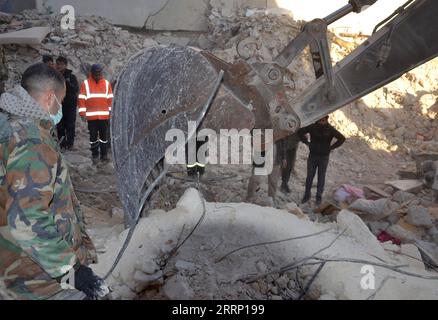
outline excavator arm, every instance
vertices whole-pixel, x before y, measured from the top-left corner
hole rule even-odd
[[[354,12],[359,13],[377,0],[350,0],[347,5],[325,18],[312,21],[305,25],[301,33],[271,62],[251,62],[241,59],[232,64],[225,62],[209,52],[188,47],[174,46],[157,46],[148,48],[131,58],[119,77],[116,88],[111,125],[113,156],[119,182],[119,193],[124,207],[128,225],[134,226],[145,201],[151,190],[163,176],[163,158],[167,148],[172,142],[165,139],[167,132],[172,129],[179,129],[188,133],[188,121],[196,121],[213,130],[249,128],[274,129],[274,141],[287,136],[357,99],[381,87],[438,55],[438,0],[410,0],[377,27],[373,35],[354,51],[336,65],[332,65],[327,37],[327,26],[349,13]],[[287,67],[306,47],[310,47],[316,78],[316,82],[292,102],[287,99],[284,80]],[[205,103],[210,100],[213,92],[214,96],[204,120]],[[224,71],[221,87],[216,87],[217,79]]]

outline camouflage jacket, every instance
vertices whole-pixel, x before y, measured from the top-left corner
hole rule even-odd
[[[0,97],[0,288],[5,289],[15,299],[42,299],[50,297],[61,290],[60,285],[54,279],[64,275],[77,262],[84,264],[96,262],[96,253],[93,245],[85,230],[78,200],[74,193],[66,164],[52,135],[53,124],[49,116],[27,93],[23,88],[19,87]]]

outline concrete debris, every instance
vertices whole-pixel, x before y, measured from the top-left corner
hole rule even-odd
[[[124,260],[108,280],[118,298],[131,299],[148,287],[156,284],[162,274],[169,274],[158,287],[162,295],[171,299],[268,299],[275,300],[296,298],[301,294],[296,279],[306,284],[316,271],[315,266],[301,266],[299,276],[292,270],[281,275],[274,271],[278,268],[321,251],[317,256],[322,259],[360,259],[372,263],[396,266],[402,261],[410,267],[402,269],[428,277],[434,276],[418,262],[419,253],[414,246],[400,248],[391,244],[380,244],[357,215],[345,210],[339,214],[337,223],[323,224],[302,220],[284,211],[247,204],[234,204],[206,203],[206,217],[193,234],[174,256],[166,256],[159,248],[171,240],[175,242],[182,232],[187,235],[200,218],[198,208],[199,195],[191,188],[180,200],[184,205],[167,212],[141,220],[129,246]],[[343,261],[327,263],[316,278],[308,293],[310,297],[317,299],[365,299],[375,293],[375,299],[436,299],[438,292],[438,287],[434,280],[426,280],[400,274],[393,270],[376,266],[376,291],[361,289],[361,265]],[[101,262],[93,267],[97,273],[103,274],[123,242],[126,231],[121,236],[112,238],[112,244],[101,258]],[[160,269],[149,275],[140,270],[142,261],[158,261]],[[295,241],[281,242],[266,246],[263,242],[296,236],[318,234],[310,237]],[[247,244],[260,244],[229,255],[219,262],[220,257]],[[211,246],[211,250],[199,250],[200,243]],[[384,284],[385,290],[377,290],[388,276],[392,279]],[[399,253],[408,254],[413,257],[408,260]],[[220,242],[209,243],[219,237]],[[262,276],[270,271],[274,272],[266,276]],[[190,204],[195,204],[189,211]],[[346,227],[346,232],[341,234]]]
[[[108,79],[113,82],[128,59],[144,47],[144,37],[127,31],[113,25],[103,18],[95,16],[76,16],[76,30],[62,30],[61,25],[61,15],[53,15],[42,14],[34,10],[27,10],[19,14],[14,15],[13,20],[22,23],[0,24],[0,32],[6,33],[0,37],[14,37],[7,42],[15,45],[5,46],[6,64],[8,68],[9,77],[6,88],[11,88],[19,80],[22,73],[29,65],[41,61],[41,55],[48,54],[55,56],[64,55],[69,59],[69,66],[79,78],[79,80],[84,80],[88,64],[101,63],[106,67],[105,72]],[[25,47],[19,44],[40,44],[39,46]],[[38,31],[37,35],[29,34],[30,30]],[[29,42],[28,38],[35,39]]]
[[[39,45],[46,37],[50,33],[50,29],[46,27],[33,27],[35,28],[26,29],[18,31],[6,33],[4,34],[0,34],[0,44],[3,45],[10,44],[33,45]]]
[[[421,206],[413,205],[408,208],[408,213],[406,219],[407,222],[415,226],[420,227],[424,227],[429,228],[434,226],[432,219],[432,218],[429,213],[428,209]]]
[[[399,190],[406,192],[413,192],[413,193],[421,191],[423,184],[424,183],[420,180],[414,180],[410,179],[412,180],[399,180],[389,181],[385,183]]]

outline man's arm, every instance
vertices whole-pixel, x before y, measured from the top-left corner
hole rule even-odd
[[[340,133],[339,131],[334,128],[333,129],[333,136],[338,140],[331,146],[331,150],[333,150],[340,147],[342,145],[343,145],[346,140],[345,136]]]
[[[79,92],[79,84],[77,79],[75,75],[71,74],[70,79],[71,77],[70,81],[71,91],[72,91],[74,96],[78,96]]]
[[[112,108],[113,98],[114,97],[112,87],[110,83],[108,81],[108,94],[107,98],[108,100],[109,110],[111,113]]]
[[[309,145],[310,143],[306,137],[306,134],[310,133],[311,129],[311,125],[300,129],[299,129],[297,133],[299,138],[302,143]]]
[[[79,115],[83,118],[86,116],[87,107],[86,103],[88,96],[87,98],[86,86],[85,88],[85,83],[82,83],[80,89],[78,100]]]
[[[6,184],[6,202],[7,222],[11,233],[17,244],[46,272],[53,278],[61,277],[72,268],[78,260],[70,244],[59,234],[56,220],[52,212],[57,204],[53,203],[54,189],[59,158],[58,154],[47,145],[28,141],[21,141],[10,154],[7,164],[5,180]]]

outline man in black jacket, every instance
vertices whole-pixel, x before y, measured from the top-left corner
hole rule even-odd
[[[57,71],[61,73],[65,77],[67,91],[66,96],[62,103],[63,118],[57,127],[58,138],[61,143],[60,147],[69,150],[73,149],[75,135],[76,113],[78,96],[79,92],[79,85],[77,79],[75,75],[73,75],[72,70],[66,68],[68,63],[66,57],[59,57],[56,61],[56,67]]]
[[[339,147],[345,142],[345,138],[342,134],[329,124],[329,116],[326,116],[314,124],[299,130],[298,133],[301,141],[309,146],[310,152],[307,165],[307,176],[304,196],[302,202],[305,203],[309,201],[311,197],[311,189],[316,172],[318,169],[318,179],[316,199],[316,204],[320,206],[324,189],[326,173],[329,161],[330,152]],[[332,145],[333,138],[338,140]],[[310,136],[310,141],[308,140],[308,136]]]

